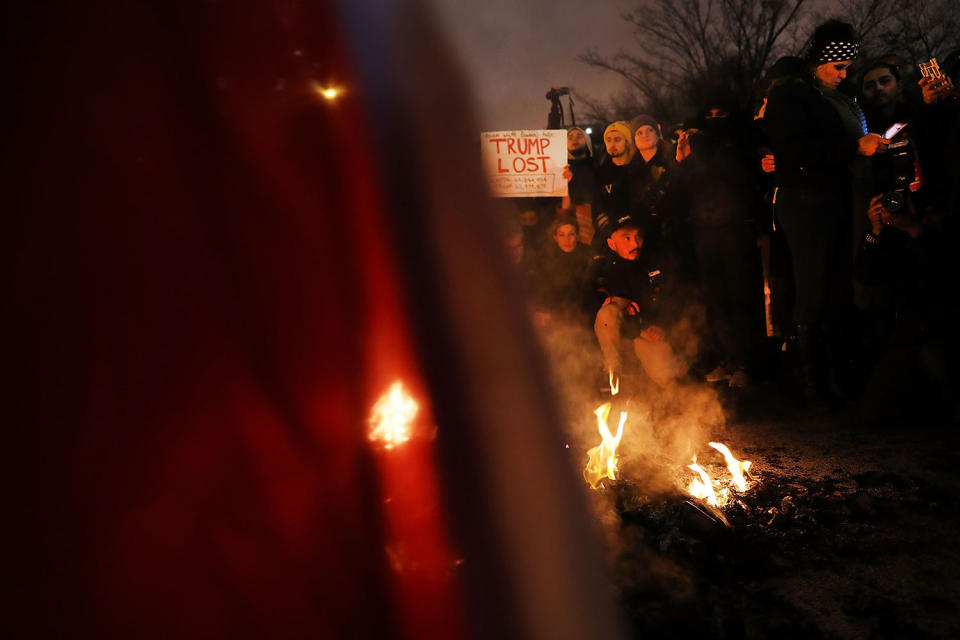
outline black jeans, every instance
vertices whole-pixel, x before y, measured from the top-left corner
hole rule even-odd
[[[699,278],[707,313],[712,350],[722,363],[737,367],[755,365],[764,334],[763,279],[759,252],[754,231],[745,223],[715,228],[696,228],[694,232]]]
[[[841,320],[845,317],[852,302],[852,262],[849,246],[851,216],[848,198],[840,194],[797,188],[784,188],[778,189],[774,211],[785,235],[791,256],[795,285],[794,321],[798,324],[822,325]]]

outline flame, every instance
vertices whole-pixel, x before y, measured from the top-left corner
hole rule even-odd
[[[694,462],[687,467],[697,473],[700,477],[692,480],[688,488],[688,492],[694,497],[700,499],[705,499],[708,504],[716,507],[720,506],[717,496],[713,488],[713,482],[705,470],[696,463],[696,457],[693,458]]]
[[[737,491],[744,492],[748,490],[747,481],[743,473],[748,471],[751,464],[749,461],[742,462],[733,457],[728,447],[722,443],[710,442],[709,445],[724,455],[728,469],[733,477],[732,482]]]
[[[602,438],[601,444],[588,451],[588,461],[583,473],[585,479],[593,489],[599,488],[601,479],[605,477],[616,481],[617,462],[616,449],[622,437],[625,423],[627,416],[627,412],[621,412],[617,432],[615,436],[610,433],[607,422],[611,408],[611,403],[605,403],[595,410],[598,422],[598,428]]]
[[[397,380],[390,388],[374,405],[369,421],[370,428],[368,435],[369,441],[382,441],[387,450],[404,443],[411,438],[411,424],[418,412],[419,406],[405,390],[401,382]]]
[[[619,393],[619,386],[620,382],[619,378],[615,378],[613,370],[609,371],[609,380],[610,384],[611,394],[613,397]]]

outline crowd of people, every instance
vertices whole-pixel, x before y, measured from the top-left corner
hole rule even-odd
[[[802,57],[781,57],[767,72],[759,88],[762,101],[751,115],[737,108],[738,100],[722,90],[712,92],[696,114],[678,125],[643,114],[607,125],[597,150],[581,127],[567,130],[569,195],[561,200],[517,200],[513,259],[522,273],[535,326],[544,333],[576,329],[588,337],[580,347],[595,355],[593,371],[665,389],[684,379],[702,379],[736,388],[755,388],[762,380],[781,379],[800,403],[830,408],[854,401],[878,416],[923,406],[957,414],[957,314],[954,303],[956,218],[960,213],[960,99],[951,79],[960,73],[957,51],[946,56],[938,72],[920,74],[893,53],[871,61],[860,60],[858,39],[851,25],[835,20],[817,26]]]

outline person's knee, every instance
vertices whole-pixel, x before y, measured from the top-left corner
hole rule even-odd
[[[622,321],[623,312],[614,304],[607,304],[598,311],[595,318],[594,329],[597,333],[614,328],[619,327]]]

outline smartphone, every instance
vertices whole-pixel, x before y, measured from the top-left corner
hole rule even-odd
[[[928,61],[919,63],[919,68],[923,77],[934,79],[941,77],[943,75],[940,69],[936,58],[932,58]]]
[[[888,140],[890,140],[901,132],[907,125],[907,123],[901,123],[895,123],[885,132],[883,137]]]

